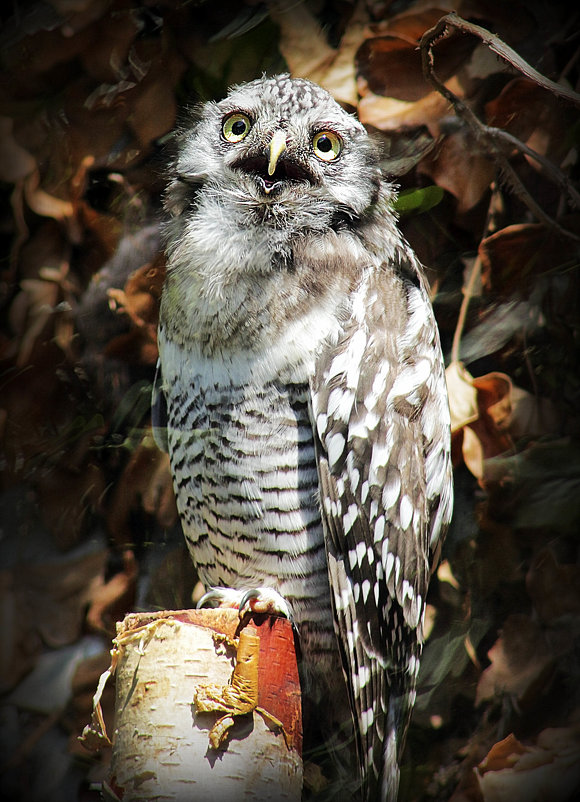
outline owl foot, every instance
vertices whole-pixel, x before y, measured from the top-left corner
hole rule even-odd
[[[245,590],[237,590],[229,588],[216,587],[209,590],[197,603],[198,609],[206,605],[210,602],[217,602],[217,606],[238,609],[240,619],[250,612],[281,616],[286,618],[293,622],[293,618],[289,604],[280,594],[271,588],[264,587]]]
[[[258,665],[260,644],[258,636],[243,629],[238,640],[233,640],[214,632],[215,643],[224,642],[236,649],[236,663],[230,683],[224,687],[211,684],[202,684],[195,689],[193,701],[197,713],[222,713],[209,732],[209,744],[212,749],[216,750],[224,746],[230,732],[238,717],[258,712],[269,726],[283,734],[287,747],[290,748],[283,723],[258,705]]]

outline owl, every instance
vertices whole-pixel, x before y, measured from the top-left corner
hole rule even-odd
[[[201,579],[221,603],[285,614],[294,622],[299,638],[304,691],[324,710],[347,711],[357,755],[352,774],[361,800],[396,800],[400,759],[414,698],[422,646],[425,599],[433,563],[452,513],[450,419],[439,337],[420,263],[399,231],[393,207],[395,188],[381,175],[379,150],[362,125],[316,84],[280,74],[233,87],[223,101],[205,103],[177,133],[177,155],[171,167],[165,199],[167,274],[162,296],[158,336],[160,357],[154,404],[154,430],[169,452],[177,503],[187,544]]]

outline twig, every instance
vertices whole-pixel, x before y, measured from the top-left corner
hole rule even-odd
[[[500,129],[483,124],[466,103],[445,86],[435,73],[433,51],[434,46],[449,35],[449,28],[455,28],[463,32],[477,36],[497,54],[537,84],[566,100],[580,107],[580,95],[547,79],[535,70],[514,51],[496,36],[485,29],[461,19],[453,12],[441,18],[434,27],[424,33],[420,42],[420,47],[424,76],[453,107],[458,117],[464,119],[483,148],[497,160],[502,176],[508,185],[537,218],[563,236],[580,241],[579,236],[561,226],[537,204],[509,162],[505,152],[506,144],[535,160],[544,170],[547,176],[557,184],[575,206],[580,206],[580,194],[571,186],[567,177],[553,164],[515,137]]]
[[[460,352],[461,340],[471,299],[474,295],[474,290],[481,275],[482,260],[479,251],[471,267],[471,271],[466,284],[462,288],[463,296],[452,341],[451,354],[451,362],[456,362],[460,361]],[[497,187],[494,182],[492,185],[492,193],[488,207],[482,240],[488,237],[496,228],[496,219],[498,198],[499,198]]]
[[[434,27],[424,33],[420,43],[421,51],[431,53],[433,45],[448,35],[448,28],[453,27],[465,33],[472,34],[481,40],[494,52],[520,72],[545,89],[580,108],[580,95],[567,87],[552,81],[544,76],[533,68],[516,52],[494,34],[482,27],[464,20],[455,13],[452,12],[440,18]]]
[[[458,315],[457,322],[453,337],[451,352],[451,362],[458,362],[460,357],[460,348],[461,340],[465,324],[469,305],[474,293],[474,289],[481,274],[481,256],[478,254],[473,263],[468,281],[463,290],[463,296],[461,306]]]

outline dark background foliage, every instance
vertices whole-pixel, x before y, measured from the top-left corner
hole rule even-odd
[[[92,754],[78,744],[99,674],[107,667],[114,624],[129,610],[187,608],[200,591],[181,540],[166,459],[155,447],[150,433],[149,402],[156,355],[156,318],[164,268],[159,239],[163,168],[180,110],[225,93],[229,84],[284,70],[322,83],[382,141],[385,170],[400,187],[401,227],[426,266],[447,359],[457,496],[455,518],[429,598],[429,631],[402,785],[405,800],[573,800],[580,785],[580,598],[579,293],[579,117],[580,11],[565,3],[410,0],[406,2],[205,2],[105,0],[15,0],[2,8],[0,92],[0,361],[1,514],[0,577],[2,657],[0,723],[2,799],[32,802],[97,799],[97,785],[107,772],[108,751]],[[423,36],[450,10],[458,13],[434,38]],[[110,690],[102,702],[110,723]]]

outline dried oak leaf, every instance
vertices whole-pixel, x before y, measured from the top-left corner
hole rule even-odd
[[[67,458],[64,464],[60,463],[41,473],[38,477],[36,483],[39,505],[43,521],[52,534],[54,543],[61,549],[69,549],[77,543],[91,522],[90,513],[100,507],[101,499],[106,489],[106,480],[101,466],[87,459],[80,465],[72,465]],[[84,446],[88,451],[90,444],[86,437]]]
[[[548,799],[552,802],[568,802],[575,798],[580,785],[580,729],[577,725],[568,727],[545,729],[538,735],[534,746],[524,746],[512,734],[492,747],[487,757],[477,767],[476,773],[484,802],[543,802]]]
[[[473,208],[487,193],[496,174],[496,165],[477,148],[470,134],[465,131],[458,131],[448,135],[423,159],[418,168],[420,173],[427,175],[437,184],[452,194],[457,199],[457,210],[461,215]]]
[[[16,665],[20,665],[24,655],[30,655],[35,643],[41,641],[47,646],[54,649],[74,643],[81,635],[84,619],[85,607],[90,598],[91,588],[103,571],[107,552],[102,550],[78,557],[36,564],[19,564],[5,573],[4,589],[11,595],[3,600],[10,602],[3,607],[7,614],[3,630],[3,654],[9,657],[9,663],[5,668],[8,676],[18,676]]]
[[[138,566],[132,550],[126,549],[122,554],[123,568],[106,581],[102,574],[91,588],[90,603],[86,618],[87,625],[92,629],[98,632],[113,633],[116,621],[120,620],[134,605]]]
[[[535,289],[534,277],[551,272],[565,272],[577,263],[577,245],[570,240],[563,239],[554,231],[539,223],[511,224],[482,240],[478,250],[482,265],[482,283],[485,290],[500,298],[509,298],[516,295],[525,297]],[[570,221],[565,224],[572,229],[574,223]]]
[[[155,364],[158,354],[156,337],[159,306],[165,271],[165,257],[160,252],[152,262],[144,265],[130,275],[123,290],[111,288],[107,291],[110,301],[118,311],[128,315],[133,325],[130,331],[113,338],[105,348],[105,354],[109,357],[116,357],[151,365]]]
[[[433,6],[418,13],[401,14],[389,21],[384,35],[367,38],[356,53],[357,74],[364,78],[370,90],[375,94],[409,102],[416,102],[434,90],[424,76],[418,44],[423,34],[437,23],[447,11]],[[470,55],[476,43],[470,36],[452,36],[437,45],[435,58],[437,75],[444,82],[454,75],[459,67]]]
[[[486,121],[488,125],[504,129],[542,155],[547,156],[556,164],[560,163],[570,148],[570,143],[567,133],[572,123],[565,106],[557,98],[535,82],[523,77],[518,77],[508,83],[497,97],[487,103],[485,107]],[[537,162],[526,156],[532,166],[538,168]]]
[[[452,429],[452,437],[455,441],[453,450],[455,454],[461,453],[466,465],[474,476],[483,483],[490,478],[486,472],[487,460],[512,449],[512,441],[509,435],[509,425],[511,418],[511,380],[504,374],[494,372],[478,378],[473,378],[461,363],[453,362],[447,367],[446,374],[449,395]]]

